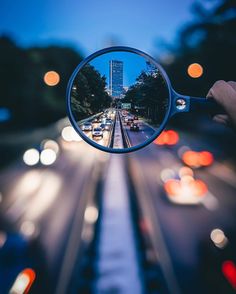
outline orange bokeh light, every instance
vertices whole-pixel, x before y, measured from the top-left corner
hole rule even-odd
[[[157,139],[155,139],[154,143],[157,145],[168,145],[172,146],[178,143],[179,139],[179,136],[177,132],[173,130],[167,130],[162,132]]]
[[[36,276],[35,272],[34,270],[30,268],[27,268],[25,269],[19,273],[10,291],[10,293],[24,293],[25,294],[29,293],[31,287],[35,280]],[[19,286],[21,290],[20,292],[19,291]]]
[[[48,71],[44,76],[44,82],[49,86],[56,86],[60,81],[60,77],[58,73],[54,71]]]
[[[28,286],[25,292],[26,293],[28,293],[36,277],[35,271],[29,268],[26,269],[21,273],[27,275],[29,277],[29,281],[30,281]]]
[[[211,153],[207,151],[204,151],[200,152],[200,154],[199,163],[203,166],[208,166],[212,164],[214,160],[214,158],[212,154],[213,153]]]
[[[173,145],[177,144],[179,140],[179,136],[178,133],[172,130],[168,130],[167,132],[168,138],[166,144],[169,145]]]
[[[198,152],[194,151],[187,151],[182,155],[182,159],[185,164],[191,167],[195,167],[195,168],[203,166],[210,166],[214,161],[214,159],[213,154],[207,151]]]
[[[165,190],[166,192],[169,196],[173,196],[178,195],[181,191],[181,184],[179,180],[173,179],[171,179],[167,181],[164,185]]]
[[[208,189],[206,185],[203,181],[199,180],[196,180],[192,183],[193,187],[192,187],[194,191],[196,196],[203,196],[207,193]]]
[[[189,65],[187,71],[189,76],[193,78],[198,78],[202,76],[203,72],[203,68],[200,64],[196,63],[193,63]]]
[[[187,151],[183,154],[182,158],[183,162],[187,165],[193,167],[199,167],[199,157],[197,152],[193,151]]]
[[[184,180],[171,179],[167,181],[164,185],[164,188],[166,192],[169,196],[181,196],[183,193],[185,187],[189,188],[188,189],[189,194],[191,195],[191,194],[198,197],[202,197],[206,194],[208,190],[207,186],[204,182],[200,180],[196,180],[191,177],[188,177],[190,178],[186,181]]]

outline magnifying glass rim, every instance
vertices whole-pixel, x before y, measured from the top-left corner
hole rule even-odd
[[[170,81],[168,76],[165,71],[159,63],[152,57],[146,53],[140,50],[131,47],[123,46],[111,46],[113,47],[108,47],[95,52],[84,59],[79,64],[75,69],[71,76],[67,86],[66,98],[66,102],[68,116],[71,123],[74,128],[77,132],[87,143],[96,148],[103,151],[110,153],[126,153],[138,150],[148,145],[153,142],[164,129],[170,116],[171,111],[172,107],[172,89]],[[72,112],[70,103],[71,99],[71,91],[73,84],[75,78],[80,70],[87,64],[92,60],[97,57],[107,53],[111,53],[112,52],[127,52],[134,53],[145,58],[148,61],[154,64],[158,69],[161,73],[165,80],[168,88],[169,96],[169,102],[167,111],[163,121],[159,128],[155,131],[153,135],[142,143],[138,144],[137,146],[133,146],[126,148],[121,149],[105,147],[95,142],[90,139],[85,135],[83,133],[79,126],[74,118],[73,112]]]

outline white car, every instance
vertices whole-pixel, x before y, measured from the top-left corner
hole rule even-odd
[[[94,128],[92,132],[92,138],[97,137],[99,137],[103,138],[103,132],[101,127],[96,127],[98,128]]]
[[[82,126],[82,128],[81,126],[82,131],[92,131],[92,124],[88,122],[85,122]]]

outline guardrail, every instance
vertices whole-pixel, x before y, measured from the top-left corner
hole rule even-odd
[[[108,145],[109,148],[113,148],[114,140],[114,135],[116,122],[117,114],[116,112],[115,116],[114,121],[112,125],[112,129],[110,133],[111,133],[109,140]]]
[[[123,125],[120,115],[119,111],[118,110],[118,115],[120,122],[122,136],[124,144],[125,149],[126,148],[130,148],[132,146],[130,142],[130,140],[128,134],[126,130],[123,126]]]

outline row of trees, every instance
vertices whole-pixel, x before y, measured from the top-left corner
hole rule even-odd
[[[10,110],[11,116],[9,123],[9,127],[19,128],[41,126],[52,122],[66,115],[65,98],[67,84],[70,76],[75,68],[81,60],[80,54],[71,48],[54,46],[44,47],[36,47],[27,49],[17,46],[14,41],[6,37],[0,37],[0,108],[4,107]],[[59,84],[53,87],[47,86],[44,82],[44,76],[46,72],[51,70],[56,71],[60,76],[60,80]]]
[[[193,16],[193,21],[185,25],[179,34],[178,40],[172,45],[165,45],[168,55],[163,61],[163,65],[167,71],[174,87],[178,92],[195,96],[204,96],[215,81],[220,79],[229,80],[235,80],[236,56],[236,4],[235,0],[220,0],[212,2],[203,0],[197,2],[192,6]],[[193,79],[187,75],[187,70],[188,65],[194,62],[200,63],[203,67],[204,72],[201,78]]]
[[[72,106],[72,110],[73,114],[78,121],[85,118],[102,111],[106,108],[110,107],[112,99],[108,94],[106,90],[106,76],[101,76],[99,72],[91,65],[87,64],[76,76],[72,88],[71,100]]]
[[[168,88],[164,80],[158,71],[151,74],[144,72],[141,73],[136,80],[136,83],[130,87],[126,94],[126,95],[122,101],[123,102],[131,103],[132,110],[134,113],[136,109],[140,109],[144,117],[151,122],[149,123],[159,124],[162,122],[166,114],[167,108],[168,108],[169,96]]]

